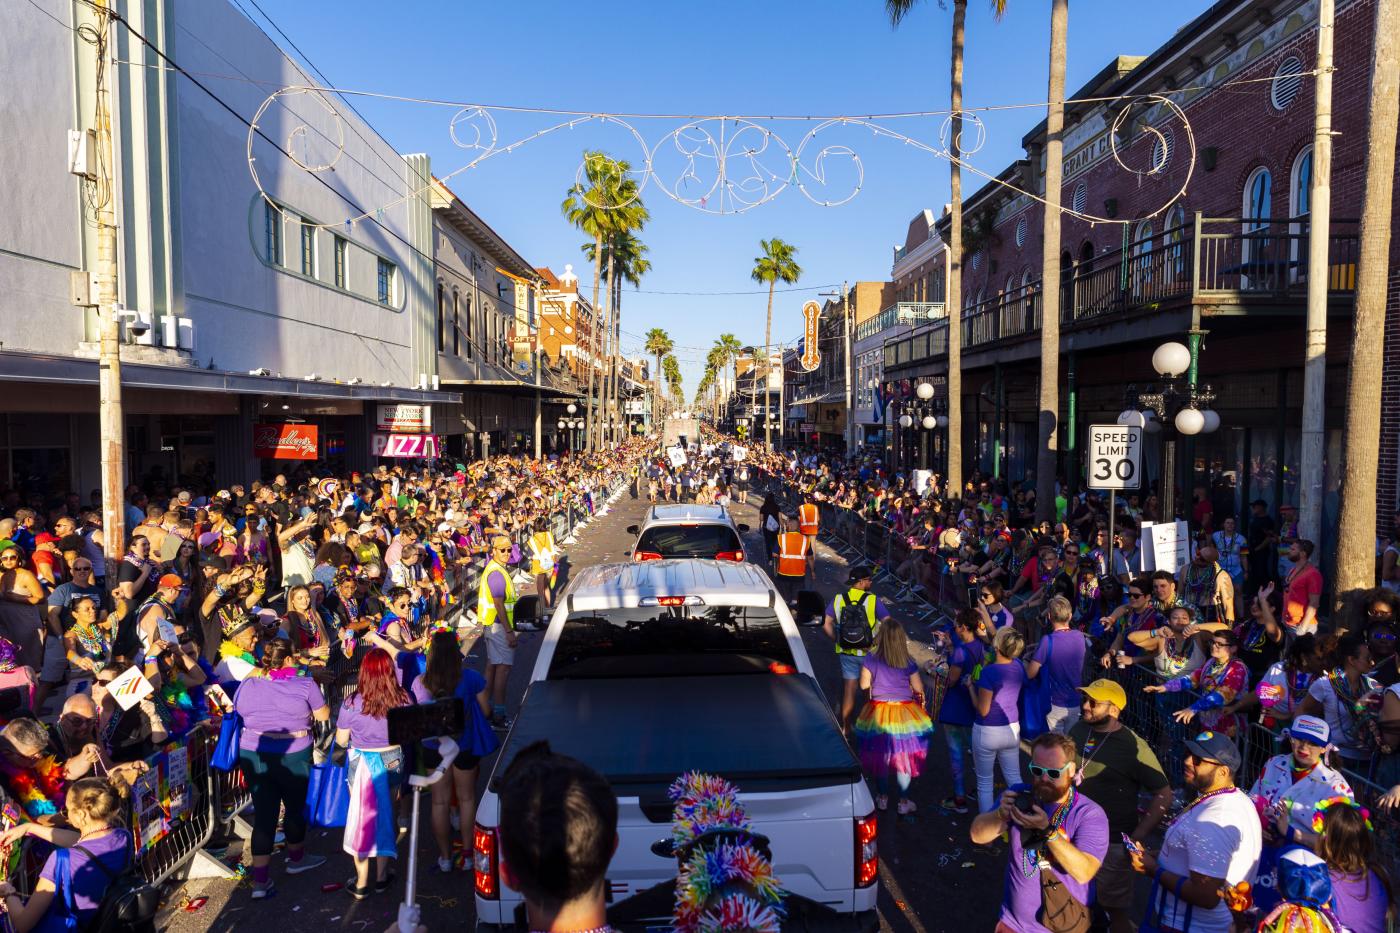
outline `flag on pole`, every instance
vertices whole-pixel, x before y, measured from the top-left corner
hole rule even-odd
[[[879,383],[875,389],[874,400],[874,420],[877,422],[883,422],[885,417],[885,413],[888,402],[888,393],[886,383]]]

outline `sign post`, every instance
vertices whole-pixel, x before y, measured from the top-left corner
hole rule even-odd
[[[1109,425],[1090,425],[1089,430],[1089,457],[1087,463],[1087,488],[1098,490],[1109,490],[1108,554],[1106,571],[1109,576],[1115,576],[1114,551],[1115,547],[1116,493],[1119,489],[1134,489],[1140,486],[1143,429],[1139,427],[1113,424]]]

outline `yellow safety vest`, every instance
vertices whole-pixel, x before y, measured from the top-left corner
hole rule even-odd
[[[845,606],[854,605],[860,600],[862,595],[868,593],[868,597],[863,604],[873,636],[879,624],[876,615],[876,605],[878,598],[874,592],[850,588],[846,594],[838,594],[834,597],[832,606],[837,624],[839,625],[842,610]],[[863,656],[868,652],[864,650],[843,648],[838,641],[835,647],[836,653]]]
[[[504,600],[507,626],[513,631],[513,615],[517,597],[515,587],[509,571],[493,559],[487,565],[479,581],[478,590],[477,618],[480,625],[488,629],[495,624],[497,611],[494,596],[491,594],[488,581],[492,572],[499,572],[505,580],[506,591]]]

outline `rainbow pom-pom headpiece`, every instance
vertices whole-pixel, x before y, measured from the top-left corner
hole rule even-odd
[[[1374,832],[1370,816],[1369,810],[1350,797],[1343,795],[1338,795],[1323,800],[1316,804],[1312,822],[1312,829],[1314,833],[1321,834],[1325,827],[1325,816],[1328,810],[1335,806],[1345,806],[1357,810],[1363,818],[1366,828],[1370,832]]]
[[[717,933],[721,931],[755,931],[759,933],[779,933],[784,915],[783,900],[787,894],[773,872],[768,858],[753,844],[751,824],[737,798],[737,789],[729,782],[711,775],[688,773],[674,781],[668,792],[674,804],[671,840],[681,860],[676,889],[674,928],[681,933]]]

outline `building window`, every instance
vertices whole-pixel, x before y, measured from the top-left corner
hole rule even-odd
[[[389,305],[393,303],[396,283],[396,268],[394,264],[380,257],[377,262],[377,301],[383,305]]]
[[[1137,258],[1135,265],[1135,276],[1138,286],[1144,286],[1152,280],[1152,255],[1154,230],[1151,220],[1143,222],[1138,226],[1132,251]]]
[[[266,256],[269,263],[276,265],[283,265],[282,234],[282,211],[280,207],[268,201],[264,201],[265,227],[265,242]]]
[[[1313,161],[1313,149],[1311,145],[1303,150],[1295,160],[1292,173],[1290,216],[1299,217],[1310,213],[1311,180]]]
[[[460,299],[459,294],[455,288],[453,294],[452,313],[453,353],[454,357],[460,357],[460,340],[461,336],[460,325]]]
[[[439,283],[436,290],[436,336],[437,352],[442,353],[445,349],[445,299],[443,286]]]
[[[1174,148],[1174,133],[1168,128],[1160,131],[1162,137],[1153,136],[1154,140],[1151,163],[1148,170],[1154,173],[1159,173],[1165,170],[1169,164]]]
[[[338,236],[334,236],[334,283],[336,287],[343,289],[347,288],[347,264],[348,244],[347,240]]]
[[[1175,280],[1179,280],[1184,277],[1185,271],[1184,257],[1185,253],[1184,244],[1187,237],[1185,208],[1180,204],[1176,204],[1168,212],[1163,230],[1163,239],[1170,247],[1169,263],[1167,267]]]
[[[300,222],[301,268],[302,274],[309,277],[316,277],[316,226],[304,219]]]
[[[466,349],[466,358],[470,361],[473,357],[473,312],[471,296],[467,295],[465,299],[464,317],[465,327]]]
[[[1244,209],[1247,230],[1253,230],[1266,227],[1271,211],[1271,174],[1267,169],[1259,168],[1250,176],[1245,190]]]
[[[1302,90],[1304,66],[1302,60],[1296,56],[1290,56],[1280,63],[1274,77],[1271,87],[1270,98],[1272,105],[1276,110],[1283,111],[1295,100]]]
[[[982,258],[982,251],[978,249],[973,255],[971,261],[971,267],[974,272],[979,270]]]
[[[1087,183],[1082,180],[1075,186],[1071,200],[1071,208],[1073,212],[1082,214],[1085,210],[1087,205]]]
[[[1026,217],[1022,215],[1017,224],[1015,230],[1015,243],[1018,248],[1023,246],[1028,234],[1028,221]]]

